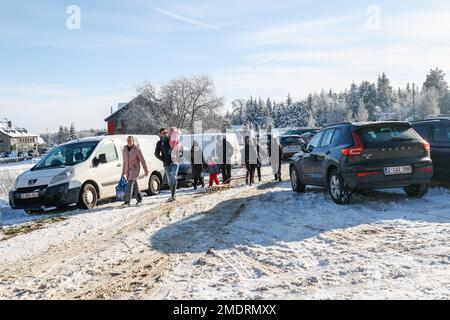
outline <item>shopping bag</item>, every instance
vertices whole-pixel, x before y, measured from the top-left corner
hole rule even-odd
[[[127,187],[127,180],[124,178],[126,177],[121,177],[121,178],[117,186],[116,187],[116,200],[119,201],[124,201]]]

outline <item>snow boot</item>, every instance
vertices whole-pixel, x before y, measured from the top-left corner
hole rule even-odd
[[[141,194],[139,193],[138,192],[137,199],[137,206],[140,206],[142,204],[143,198]]]

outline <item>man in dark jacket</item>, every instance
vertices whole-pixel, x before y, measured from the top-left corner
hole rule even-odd
[[[234,153],[234,149],[229,141],[228,143],[226,136],[224,135],[223,137],[219,136],[217,138],[216,150],[217,156],[222,172],[222,179],[223,184],[229,184],[231,180],[231,167],[232,157]]]
[[[202,176],[202,173],[203,169],[206,165],[205,160],[204,162],[203,152],[197,141],[194,140],[191,150],[191,164],[192,170],[193,184],[194,190],[196,190],[199,183],[201,184],[204,189],[204,180]]]
[[[243,152],[243,161],[245,165],[246,169],[246,184],[248,184],[251,186],[254,182],[254,176],[258,161],[258,155],[256,147],[254,144],[252,139],[248,136],[246,137],[245,138],[245,144]]]
[[[171,174],[171,168],[173,163],[171,153],[171,148],[169,142],[169,138],[167,129],[163,128],[160,131],[160,140],[157,144],[155,150],[155,157],[163,162],[164,167],[167,180],[168,180],[169,186],[171,192],[171,196],[170,201],[175,201],[175,196],[177,184],[176,178],[174,179]]]

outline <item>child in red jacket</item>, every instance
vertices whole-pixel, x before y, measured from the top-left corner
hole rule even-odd
[[[209,177],[209,187],[212,187],[214,181],[218,186],[220,183],[218,179],[218,174],[220,171],[218,166],[212,159],[208,159],[207,163],[208,167]]]

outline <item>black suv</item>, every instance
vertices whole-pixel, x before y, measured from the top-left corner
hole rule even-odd
[[[448,182],[450,182],[450,118],[446,119],[439,119],[419,121],[412,123],[413,127],[424,139],[430,143],[431,147],[431,157],[433,162],[434,170],[433,180]]]
[[[426,194],[433,172],[432,162],[430,156],[430,145],[420,137],[408,122],[377,122],[373,123],[346,123],[333,125],[318,132],[303,150],[291,158],[290,175],[293,191],[304,192],[307,185],[328,187],[333,201],[339,204],[348,204],[353,191],[366,191],[377,188],[404,187],[405,192],[410,196],[420,198]]]

